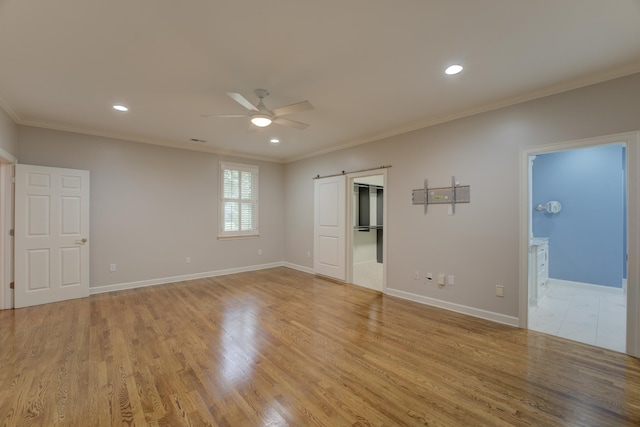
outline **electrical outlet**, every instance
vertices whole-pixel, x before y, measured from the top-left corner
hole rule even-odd
[[[496,296],[500,297],[504,297],[504,286],[502,285],[496,285]]]
[[[417,270],[415,270],[414,273],[414,280],[419,280],[420,278],[420,272]]]
[[[189,264],[191,263],[191,258],[192,257],[188,256],[186,258],[186,263]]]
[[[263,251],[262,253],[262,249],[258,249],[258,255],[262,255]]]
[[[429,272],[425,277],[426,280],[429,281],[433,281],[433,274]]]
[[[117,264],[113,263],[109,265],[109,272],[116,272],[117,270],[116,265]]]
[[[447,284],[452,286],[455,285],[455,279],[454,275],[448,275],[447,278]]]

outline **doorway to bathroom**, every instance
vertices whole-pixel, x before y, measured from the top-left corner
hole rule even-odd
[[[623,142],[537,153],[528,156],[529,170],[528,273],[528,325],[529,329],[621,352],[626,351],[627,296],[627,144]]]

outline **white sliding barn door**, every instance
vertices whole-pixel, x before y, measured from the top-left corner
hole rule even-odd
[[[26,165],[16,165],[15,206],[15,308],[89,296],[89,171],[65,169]]]
[[[314,273],[326,276],[342,281],[346,281],[346,223],[345,186],[346,179],[344,175],[315,180],[314,203]]]

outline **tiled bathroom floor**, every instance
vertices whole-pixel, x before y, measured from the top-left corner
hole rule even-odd
[[[610,293],[564,286],[550,283],[549,293],[537,307],[529,307],[529,328],[538,331],[581,342],[621,352],[625,352],[626,332],[626,295]]]

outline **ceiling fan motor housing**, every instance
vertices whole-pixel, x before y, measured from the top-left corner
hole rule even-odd
[[[270,94],[269,93],[267,90],[263,89],[256,89],[254,92],[259,99],[261,100]]]

